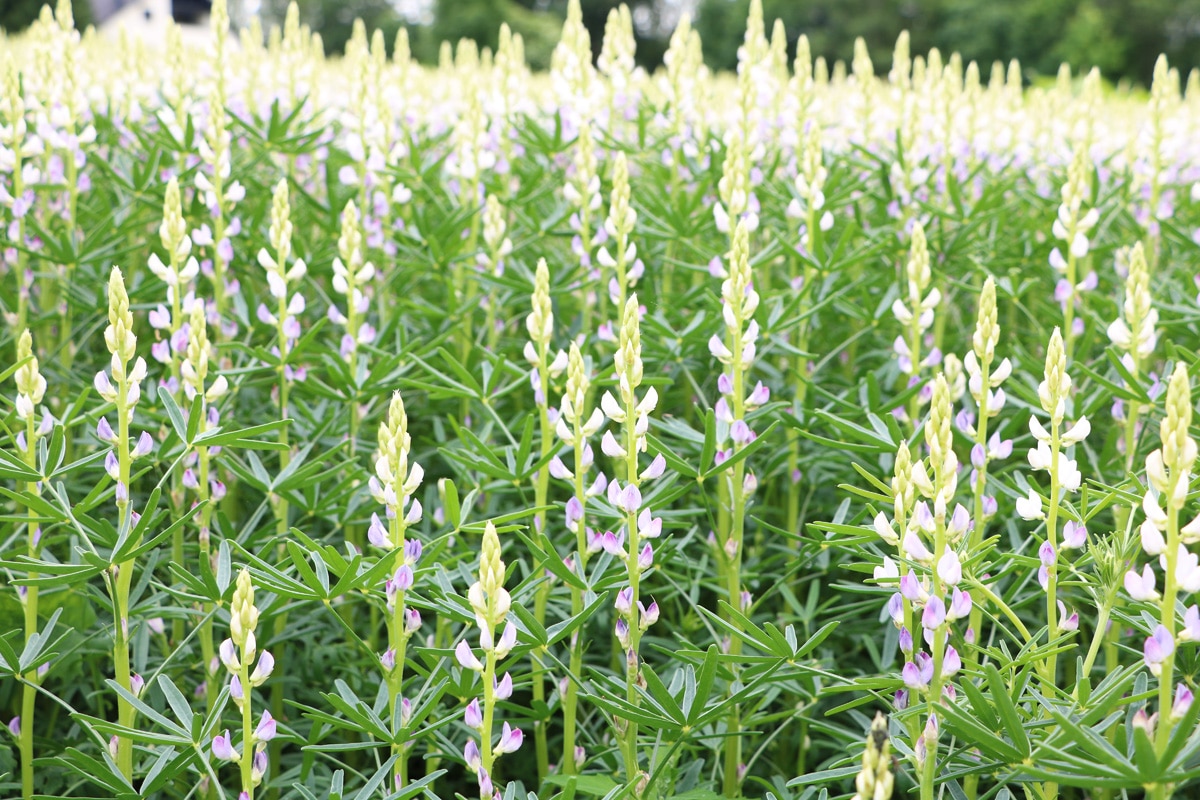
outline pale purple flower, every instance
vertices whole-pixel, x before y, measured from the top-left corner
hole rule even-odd
[[[517,640],[517,630],[513,622],[508,622],[496,646],[496,653],[498,658],[502,658],[509,653],[516,644]]]
[[[1155,589],[1155,574],[1147,563],[1140,574],[1132,570],[1126,572],[1124,579],[1124,587],[1132,599],[1141,601],[1158,599],[1158,594]]]
[[[923,603],[928,597],[927,593],[921,584],[914,571],[910,568],[909,572],[901,578],[899,586],[901,594],[910,601],[916,603]]]
[[[1184,626],[1179,635],[1180,639],[1186,641],[1200,641],[1200,609],[1195,604],[1186,609],[1184,616]]]
[[[1171,719],[1178,720],[1185,716],[1193,703],[1194,697],[1193,693],[1187,685],[1181,683],[1176,686],[1171,712]]]
[[[649,466],[643,471],[639,477],[643,481],[656,479],[664,473],[666,465],[665,457],[660,453],[654,458]]]
[[[254,733],[255,740],[262,742],[270,742],[277,734],[277,723],[268,710],[264,710]]]
[[[368,531],[368,541],[374,546],[385,549],[391,549],[393,545],[390,539],[389,533],[387,528],[383,523],[377,513],[373,513]]]
[[[906,686],[912,689],[922,689],[928,686],[933,677],[934,666],[932,658],[926,653],[921,652],[917,656],[916,662],[907,662],[902,669],[902,678]]]
[[[952,676],[960,670],[962,666],[961,659],[957,651],[953,646],[947,645],[942,664],[942,672],[943,676],[948,677]]]
[[[464,710],[464,722],[470,729],[479,730],[483,727],[483,716],[481,706],[478,698],[473,698],[467,705]]]
[[[615,610],[623,616],[627,617],[631,614],[632,608],[632,587],[626,587],[618,592],[614,605]]]
[[[937,572],[944,582],[951,586],[957,585],[962,580],[962,571],[960,562],[957,553],[953,550],[948,548],[937,564]]]
[[[481,767],[481,755],[478,746],[474,740],[470,738],[467,742],[464,748],[464,760],[468,768],[473,772],[478,772]]]
[[[653,550],[651,545],[647,543],[639,553],[637,563],[639,570],[644,571],[650,568],[653,563]]]
[[[935,630],[946,622],[946,608],[944,603],[940,597],[935,596],[931,596],[925,606],[922,616],[922,626],[929,630]]]
[[[213,737],[211,744],[212,755],[219,760],[233,760],[238,757],[236,752],[233,748],[231,742],[230,733],[228,729],[223,733]]]
[[[455,651],[455,655],[458,662],[464,668],[476,671],[483,671],[483,664],[474,654],[468,643],[464,639],[458,643]]]
[[[897,625],[901,624],[903,620],[903,596],[898,592],[892,594],[886,604],[885,609],[887,613]]]
[[[519,749],[523,741],[523,732],[518,728],[512,728],[508,722],[503,722],[501,737],[494,750],[494,754],[512,753]]]
[[[966,590],[956,590],[951,593],[951,601],[950,606],[946,614],[947,621],[954,621],[969,616],[972,606],[972,599],[970,593]]]
[[[493,694],[496,700],[506,700],[511,697],[514,689],[511,674],[507,673],[498,681],[494,681],[494,687]]]
[[[257,664],[250,677],[252,684],[258,685],[267,680],[273,671],[275,662],[272,654],[268,651],[264,650],[260,655]]]
[[[1087,530],[1084,524],[1073,520],[1069,520],[1064,524],[1063,535],[1063,547],[1070,549],[1076,549],[1081,547],[1086,543],[1087,537]]]
[[[1159,624],[1155,628],[1151,636],[1146,638],[1144,646],[1144,662],[1155,676],[1160,675],[1162,662],[1174,653],[1175,648],[1174,639],[1164,625]]]

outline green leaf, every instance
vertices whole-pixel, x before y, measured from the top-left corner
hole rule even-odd
[[[772,422],[770,426],[751,442],[741,449],[736,451],[726,460],[703,473],[701,479],[706,480],[711,477],[727,470],[756,452],[767,444],[770,434],[779,425],[778,421]]]
[[[457,488],[453,480],[449,478],[443,478],[439,483],[443,496],[443,507],[445,511],[446,519],[454,530],[459,530],[461,523],[461,507]]]

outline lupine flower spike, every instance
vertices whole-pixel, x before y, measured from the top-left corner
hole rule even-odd
[[[213,738],[210,746],[213,757],[223,761],[232,761],[240,767],[242,797],[253,800],[256,789],[265,777],[269,762],[266,746],[277,734],[277,723],[268,710],[263,711],[256,725],[253,720],[252,690],[264,684],[274,670],[274,658],[268,650],[258,651],[255,633],[258,625],[259,610],[254,603],[255,590],[248,570],[244,569],[239,573],[230,607],[230,636],[220,644],[220,659],[229,676],[229,692],[241,717],[241,745],[237,748],[228,729]]]
[[[1134,570],[1127,571],[1124,581],[1126,591],[1133,600],[1157,603],[1159,621],[1144,642],[1144,662],[1159,682],[1158,724],[1154,740],[1157,751],[1161,753],[1166,746],[1172,729],[1171,716],[1176,645],[1181,640],[1196,640],[1200,631],[1200,617],[1194,604],[1184,614],[1184,629],[1178,630],[1177,603],[1181,593],[1187,595],[1200,591],[1200,564],[1188,546],[1200,541],[1200,516],[1181,527],[1179,517],[1186,499],[1197,455],[1197,445],[1189,434],[1193,413],[1189,376],[1185,365],[1177,362],[1167,389],[1166,414],[1160,425],[1161,447],[1150,454],[1145,463],[1148,488],[1142,504],[1145,519],[1140,528],[1141,548],[1152,558],[1156,557],[1162,570],[1163,584],[1161,596],[1156,590],[1156,578],[1151,564],[1145,564],[1140,573]]]
[[[1046,429],[1035,415],[1031,416],[1029,426],[1037,445],[1028,452],[1029,465],[1035,470],[1048,472],[1050,479],[1048,510],[1043,515],[1040,498],[1033,490],[1016,504],[1018,513],[1027,520],[1046,519],[1045,538],[1038,552],[1041,563],[1037,577],[1047,596],[1046,604],[1050,641],[1054,640],[1061,632],[1057,593],[1060,550],[1065,547],[1078,547],[1083,543],[1080,536],[1082,520],[1073,520],[1068,535],[1059,540],[1058,520],[1064,494],[1079,491],[1082,479],[1077,460],[1068,456],[1072,447],[1086,439],[1091,428],[1085,415],[1072,424],[1064,427],[1064,419],[1071,394],[1072,381],[1066,370],[1067,357],[1061,331],[1056,327],[1048,344],[1043,381],[1039,385],[1038,395],[1043,411],[1049,416],[1050,428]],[[1049,679],[1054,675],[1056,656],[1050,655],[1043,666]]]
[[[929,288],[932,278],[929,255],[924,229],[920,221],[916,221],[913,228],[909,255],[906,268],[905,292],[892,304],[892,312],[906,330],[894,340],[894,349],[901,373],[906,375],[909,389],[921,383],[921,368],[937,366],[941,361],[941,353],[936,347],[923,357],[923,335],[933,323],[935,309],[941,301],[941,291],[935,287]],[[929,386],[924,386],[909,403],[908,417],[915,430],[919,407],[929,400]]]
[[[512,678],[506,673],[501,680],[498,676],[498,665],[511,651],[517,643],[517,629],[513,622],[507,620],[511,605],[511,598],[504,586],[506,566],[501,559],[501,546],[495,526],[489,521],[485,526],[477,581],[469,588],[468,599],[474,612],[483,659],[478,657],[466,639],[460,640],[454,653],[461,668],[480,673],[482,680],[482,697],[473,698],[467,705],[464,715],[467,726],[476,732],[477,738],[469,739],[464,749],[463,756],[468,768],[476,775],[481,800],[492,800],[503,793],[492,782],[495,758],[518,750],[523,742],[523,732],[504,721],[499,739],[494,738],[496,704],[512,695]]]
[[[406,598],[414,583],[415,570],[423,549],[420,539],[408,538],[408,528],[422,520],[422,505],[415,495],[425,475],[420,464],[408,462],[412,445],[406,410],[400,392],[394,392],[390,403],[387,418],[379,427],[375,473],[369,481],[369,488],[375,500],[385,507],[387,524],[373,513],[368,535],[369,544],[388,552],[393,561],[385,587],[387,606],[388,647],[379,660],[387,689],[389,713],[394,723],[399,709],[399,725],[406,725],[410,701],[402,695],[409,639],[420,629],[422,621],[418,610],[407,605]],[[398,756],[394,769],[395,786],[402,789],[407,783],[407,746],[393,744],[393,754]]]
[[[618,463],[618,471],[607,483],[607,498],[622,517],[623,531],[603,533],[602,548],[624,562],[628,584],[618,592],[615,603],[617,617],[615,634],[625,656],[627,701],[638,703],[637,688],[641,682],[640,643],[642,635],[659,617],[658,603],[644,604],[641,597],[641,577],[653,564],[654,551],[650,541],[661,534],[662,520],[653,516],[649,506],[643,507],[642,484],[661,476],[666,466],[661,453],[644,470],[640,467],[638,454],[645,451],[650,414],[658,404],[658,392],[652,387],[639,397],[638,392],[645,372],[642,357],[639,303],[636,294],[629,297],[624,307],[618,349],[614,358],[615,377],[618,383],[619,400],[606,390],[600,402],[605,415],[620,426],[620,440],[611,430],[605,433],[601,449]],[[637,722],[621,719],[618,733],[628,781],[640,787],[647,776],[638,765]],[[621,484],[622,469],[625,483]]]

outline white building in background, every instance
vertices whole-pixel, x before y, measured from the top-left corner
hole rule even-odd
[[[209,34],[207,10],[210,4],[207,0],[90,0],[97,30],[103,35],[116,37],[123,28],[128,34],[150,42],[164,43],[168,26],[174,17],[181,24],[185,40],[201,41],[207,39]]]

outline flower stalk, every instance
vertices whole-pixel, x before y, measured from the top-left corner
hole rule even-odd
[[[149,452],[153,444],[148,434],[144,432],[134,448],[132,441],[131,425],[147,369],[145,360],[136,354],[137,338],[133,331],[134,321],[120,268],[113,267],[108,283],[109,323],[104,332],[105,343],[111,355],[109,372],[101,371],[96,374],[94,382],[98,394],[107,402],[115,405],[118,427],[115,433],[106,425],[113,447],[105,462],[106,468],[116,484],[115,493],[119,535],[123,538],[131,535],[134,523],[130,499],[130,476],[133,459]],[[109,584],[114,610],[114,629],[113,652],[115,680],[124,689],[132,693],[129,644],[129,602],[135,563],[129,559],[115,566]],[[120,736],[117,746],[117,763],[126,779],[133,776],[132,740]],[[118,724],[132,728],[136,714],[133,706],[123,697],[118,697]]]
[[[220,658],[229,675],[229,692],[241,716],[241,746],[236,748],[228,729],[211,740],[211,751],[214,758],[238,764],[241,789],[238,800],[253,800],[257,788],[265,777],[269,762],[266,746],[277,735],[277,723],[268,710],[264,710],[257,725],[253,723],[252,690],[262,685],[270,676],[274,667],[274,658],[269,651],[258,652],[255,635],[260,611],[254,604],[254,589],[249,571],[243,568],[238,577],[230,609],[230,636],[220,645]]]
[[[627,585],[618,592],[615,604],[617,614],[616,637],[624,657],[627,702],[640,706],[639,688],[645,685],[641,672],[640,649],[642,635],[658,618],[658,605],[652,602],[648,607],[642,602],[641,577],[652,566],[654,551],[649,541],[661,535],[662,518],[654,518],[649,507],[643,508],[642,484],[663,474],[666,463],[660,453],[644,471],[639,468],[639,453],[646,451],[649,414],[658,405],[658,393],[652,386],[639,398],[638,391],[644,378],[638,297],[634,293],[627,300],[623,310],[618,349],[614,357],[614,370],[618,385],[619,399],[606,391],[602,397],[601,406],[605,415],[620,426],[620,440],[609,430],[602,439],[602,452],[624,465],[625,486],[615,476],[607,483],[607,498],[622,515],[622,529],[619,533],[607,532],[602,536],[602,548],[624,562]],[[627,781],[634,785],[634,796],[640,799],[648,786],[649,773],[640,768],[637,721],[618,719],[617,730]]]
[[[17,387],[16,409],[18,418],[25,426],[17,442],[24,464],[32,471],[37,471],[37,443],[39,438],[47,432],[47,424],[37,425],[36,412],[44,397],[48,382],[40,372],[38,357],[34,354],[31,334],[26,328],[18,339],[17,362],[26,362],[17,369],[15,376]],[[31,670],[23,676],[19,740],[21,767],[22,797],[26,800],[33,798],[34,774],[33,733],[35,717],[35,701],[40,677],[37,670]],[[39,588],[36,584],[18,588],[23,608],[25,641],[29,642],[38,632],[38,610]],[[39,559],[41,549],[41,531],[36,510],[31,506],[28,510],[29,517],[26,528],[26,553],[30,559]],[[31,480],[26,486],[26,491],[35,496],[40,495],[40,482]],[[27,576],[31,581],[39,576],[31,570]]]
[[[571,483],[573,494],[565,509],[565,526],[576,536],[576,549],[572,566],[581,578],[585,577],[590,556],[601,549],[599,538],[588,526],[587,503],[590,498],[603,492],[607,485],[607,478],[601,473],[591,485],[587,485],[587,473],[593,465],[593,451],[588,441],[604,423],[605,418],[600,409],[589,409],[591,383],[579,345],[573,342],[568,353],[567,378],[555,430],[558,437],[573,452],[573,468],[569,470],[558,456],[550,461],[549,471],[552,476]],[[569,673],[563,693],[563,747],[560,761],[566,774],[578,774],[585,755],[577,744],[578,680],[582,673],[584,645],[584,637],[577,631],[570,640]],[[571,616],[579,616],[584,611],[584,589],[571,585]]]
[[[549,395],[551,377],[560,374],[567,365],[567,355],[561,351],[551,360],[550,349],[554,320],[550,294],[548,269],[545,259],[539,259],[535,273],[535,285],[531,300],[531,312],[526,319],[526,328],[530,339],[525,348],[525,356],[532,366],[530,378],[537,410],[540,440],[540,460],[548,460],[555,447],[554,427],[550,418]],[[535,507],[539,509],[534,516],[534,523],[538,532],[546,532],[546,508],[550,475],[548,468],[538,469],[534,476]],[[549,754],[545,721],[540,719],[534,722],[534,738],[539,780],[544,780],[549,773]],[[539,707],[545,703],[545,669],[537,648],[531,652],[532,701]],[[534,615],[540,626],[545,624],[546,611],[552,584],[548,578],[538,586],[535,594]]]
[[[507,673],[498,679],[499,664],[511,651],[517,642],[517,627],[507,619],[511,606],[511,598],[504,586],[506,566],[501,559],[501,547],[495,526],[489,520],[485,526],[477,581],[469,588],[468,597],[479,631],[479,643],[485,657],[481,662],[465,639],[460,640],[455,650],[458,663],[464,668],[479,673],[482,679],[482,698],[473,698],[465,709],[464,718],[468,727],[476,732],[477,737],[468,740],[463,753],[467,767],[477,776],[480,800],[493,800],[493,796],[502,794],[494,784],[496,758],[515,751],[523,744],[523,732],[504,721],[499,741],[494,741],[494,728],[497,702],[510,699],[513,689],[512,676]],[[502,625],[504,632],[497,636]]]
[[[369,481],[369,488],[375,500],[385,506],[387,526],[374,513],[367,537],[371,544],[388,552],[393,560],[393,572],[386,582],[388,647],[380,659],[388,694],[388,707],[391,720],[403,727],[407,724],[411,703],[403,694],[408,643],[421,626],[421,614],[407,605],[406,598],[414,583],[414,571],[422,553],[422,543],[417,539],[408,539],[408,528],[421,520],[423,511],[420,501],[414,496],[423,481],[424,471],[419,463],[408,463],[412,445],[407,414],[399,391],[393,393],[387,418],[379,427],[375,473]],[[402,791],[408,784],[408,754],[409,744],[393,744],[392,751],[397,758],[393,771],[395,788]]]
[[[759,327],[753,316],[759,302],[750,267],[750,224],[740,217],[735,227],[729,261],[729,274],[722,285],[724,340],[715,335],[709,342],[710,351],[723,366],[718,386],[722,396],[714,408],[718,422],[723,424],[717,433],[724,446],[717,455],[718,463],[730,458],[753,441],[756,435],[746,422],[746,415],[769,399],[769,391],[761,382],[750,392],[747,386],[749,372],[755,359]],[[727,600],[731,607],[742,612],[748,611],[748,596],[743,592],[742,573],[746,508],[758,482],[753,474],[747,472],[746,459],[741,459],[717,478],[725,485],[721,496],[728,499],[728,513],[721,518],[728,523],[718,531]],[[740,706],[733,704],[727,717],[724,764],[724,789],[727,797],[737,797],[744,768],[741,761]],[[741,639],[735,634],[729,642],[729,652],[736,656],[741,650]],[[736,617],[728,616],[736,630]]]

